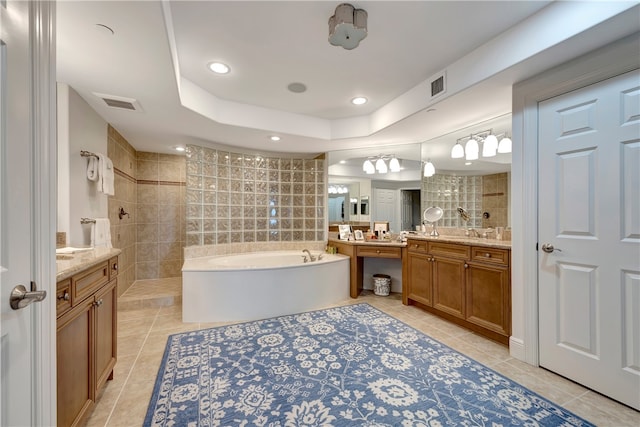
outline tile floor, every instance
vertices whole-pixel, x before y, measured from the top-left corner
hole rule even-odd
[[[207,323],[181,323],[181,284],[180,278],[138,281],[120,297],[118,316],[118,359],[113,379],[106,384],[86,426],[139,426],[143,423],[168,335],[180,332],[222,325]],[[414,307],[402,305],[400,295],[393,294],[388,297],[377,296],[366,290],[358,299],[349,299],[342,304],[366,302],[504,375],[599,426],[640,426],[640,413],[543,369],[537,368],[510,357],[507,348]]]

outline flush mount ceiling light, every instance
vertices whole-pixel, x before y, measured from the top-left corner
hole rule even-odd
[[[274,135],[272,136],[270,136],[269,139],[274,142],[280,141],[281,139],[281,137]]]
[[[217,74],[226,74],[230,72],[230,67],[227,65],[223,63],[219,62],[211,62],[208,64],[208,68],[213,72]]]
[[[351,100],[351,102],[352,104],[357,105],[362,105],[366,103],[367,103],[367,98],[363,97],[356,97]]]
[[[329,18],[329,43],[335,46],[340,46],[348,50],[354,49],[367,35],[367,21],[368,15],[366,11],[362,9],[355,9],[351,4],[343,3],[336,7],[334,15]]]

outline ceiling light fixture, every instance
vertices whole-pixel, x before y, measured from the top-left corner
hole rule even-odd
[[[366,103],[367,103],[367,98],[363,97],[356,97],[351,100],[351,102],[352,104],[357,105],[362,105]]]
[[[466,160],[474,160],[478,159],[479,155],[479,145],[477,141],[472,136],[467,142],[465,146],[465,156]]]
[[[208,68],[213,72],[217,74],[226,74],[230,72],[230,67],[227,65],[223,63],[219,62],[212,62],[208,64]]]
[[[343,3],[336,7],[334,14],[329,19],[329,35],[328,39],[331,45],[340,46],[348,50],[356,48],[359,44],[367,35],[367,21],[368,15],[366,11],[362,9],[355,9],[351,4]]]
[[[173,146],[174,150],[179,152],[183,152],[187,149],[183,146]]]
[[[399,172],[401,169],[399,161],[396,157],[392,157],[389,162],[389,170],[392,172]]]
[[[465,154],[464,153],[464,147],[461,145],[459,139],[458,141],[454,146],[452,149],[451,154],[451,158],[463,158]]]
[[[498,140],[496,136],[490,133],[485,139],[483,143],[482,156],[485,157],[492,157],[496,156],[497,152],[498,144]]]
[[[274,142],[280,141],[281,139],[281,137],[274,135],[272,136],[270,136],[269,139]]]

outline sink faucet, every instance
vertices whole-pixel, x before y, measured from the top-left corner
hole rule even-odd
[[[315,261],[316,259],[316,257],[310,253],[311,252],[307,249],[303,249],[302,253],[306,252],[308,255],[311,262]]]
[[[470,228],[465,232],[465,236],[472,237],[479,237],[477,230],[473,229],[474,228]]]

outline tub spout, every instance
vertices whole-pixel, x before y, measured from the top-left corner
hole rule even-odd
[[[316,257],[312,255],[308,249],[303,249],[302,253],[306,252],[308,255],[311,262],[316,261]]]

